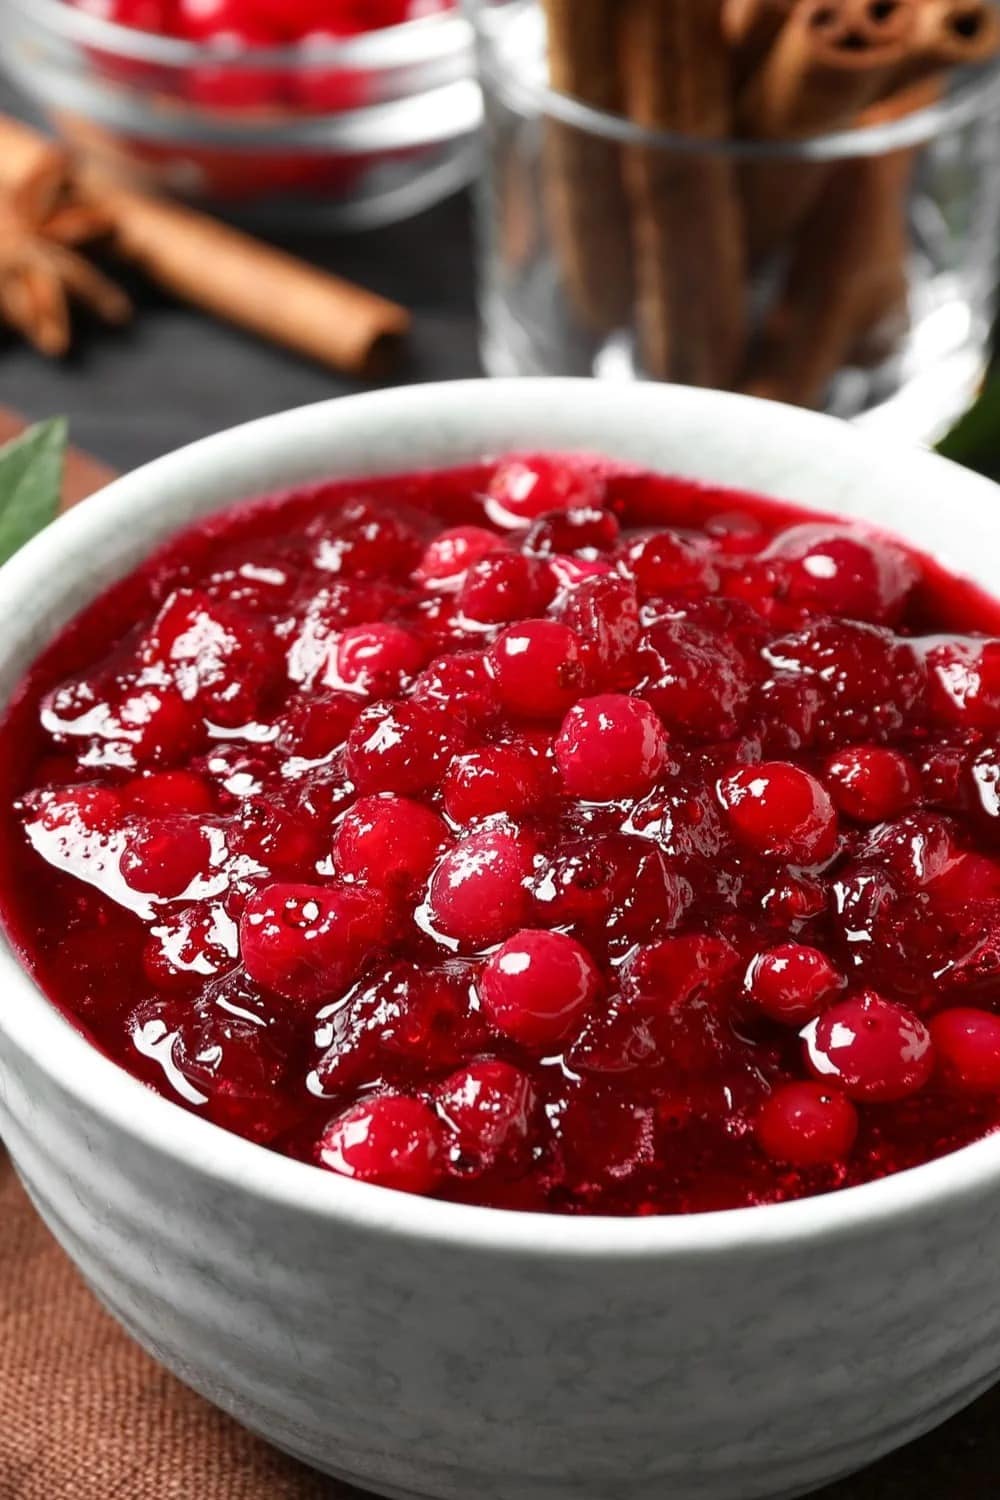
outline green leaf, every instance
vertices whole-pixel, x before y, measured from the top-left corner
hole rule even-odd
[[[67,423],[60,418],[34,426],[16,439],[0,449],[0,563],[4,562],[54,518],[59,507],[67,442]]]
[[[1000,476],[1000,375],[994,374],[989,380],[975,403],[938,445],[938,451],[946,457],[994,478]]]

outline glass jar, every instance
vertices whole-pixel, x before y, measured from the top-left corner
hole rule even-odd
[[[309,228],[366,228],[411,215],[466,184],[477,167],[481,100],[473,72],[472,38],[467,20],[453,10],[319,47],[228,51],[113,24],[63,0],[0,0],[0,65],[42,109],[58,133],[96,164],[137,185],[173,192],[241,220]]]
[[[917,440],[931,441],[945,431],[972,399],[985,371],[995,301],[1000,210],[1000,70],[994,65],[957,75],[939,98],[927,91],[912,112],[833,134],[795,141],[708,140],[640,128],[625,117],[591,107],[550,87],[545,18],[537,0],[466,0],[474,24],[484,96],[487,169],[480,196],[482,357],[490,374],[568,374],[613,379],[655,378],[732,389],[820,409]]]

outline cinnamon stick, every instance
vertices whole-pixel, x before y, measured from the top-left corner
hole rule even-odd
[[[914,154],[904,149],[888,155],[860,158],[838,165],[807,220],[794,253],[783,293],[766,324],[743,388],[747,393],[806,406],[819,405],[833,376],[867,338],[872,342],[868,357],[886,357],[905,331],[908,305],[905,275],[907,248],[906,201]]]
[[[890,86],[900,66],[911,55],[920,0],[803,0],[792,11],[766,58],[742,91],[738,114],[744,132],[757,138],[791,139],[845,128]],[[829,164],[788,160],[748,162],[741,173],[750,260],[753,264],[786,245],[829,179]]]
[[[763,60],[789,15],[795,0],[724,0],[722,15],[723,34],[732,51],[732,73],[734,85],[738,88],[750,77]]]
[[[695,385],[726,387],[733,383],[742,359],[746,327],[746,287],[743,230],[736,184],[730,160],[707,150],[694,154],[654,146],[629,148],[627,174],[635,249],[636,317],[642,366],[649,375]],[[722,0],[622,0],[621,69],[627,114],[639,126],[696,137],[708,142],[728,139],[733,125],[730,56],[722,30]]]
[[[84,166],[78,172],[80,191],[101,205],[112,225],[114,248],[175,295],[209,313],[348,373],[368,376],[382,371],[411,323],[407,310],[176,202],[125,188]],[[50,145],[42,135],[5,116],[0,116],[0,186],[16,180]]]
[[[878,98],[913,49],[918,17],[925,0],[805,0],[793,8],[775,43],[741,95],[738,116],[744,133],[761,139],[795,139],[848,126],[860,110]]]
[[[543,169],[551,237],[571,304],[584,327],[593,334],[605,334],[629,322],[632,298],[630,252],[620,150],[614,143],[552,118],[545,125]],[[615,43],[618,0],[544,0],[548,30],[549,72],[552,88],[596,109],[618,112],[621,107],[621,93],[616,64]]]

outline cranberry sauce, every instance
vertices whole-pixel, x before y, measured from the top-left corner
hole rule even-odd
[[[770,503],[578,458],[534,457],[441,474],[334,484],[241,508],[189,531],[79,617],[36,663],[1,734],[5,924],[40,986],[112,1059],[178,1104],[249,1139],[340,1174],[450,1200],[568,1213],[667,1214],[771,1202],[856,1184],[935,1157],[992,1130],[1000,1120],[1000,609],[889,538]]]

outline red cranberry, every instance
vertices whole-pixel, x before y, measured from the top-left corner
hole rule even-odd
[[[920,728],[926,711],[927,673],[912,644],[878,627],[855,621],[818,619],[766,646],[762,655],[781,677],[805,678],[816,691],[820,704],[815,731],[816,742],[835,745],[885,737]],[[760,692],[760,709],[765,720],[781,710],[770,701],[770,690],[766,683]]]
[[[547,567],[539,561],[514,552],[496,552],[481,559],[468,570],[458,596],[458,605],[463,617],[474,624],[501,625],[525,619],[543,612],[555,593],[555,584]]]
[[[942,877],[956,859],[955,826],[948,818],[931,813],[915,812],[874,829],[858,851],[864,860],[875,860],[884,865],[894,883],[908,890],[920,889]]]
[[[221,31],[228,31],[239,26],[247,17],[246,0],[172,0],[178,28],[182,34],[194,40],[206,40]]]
[[[586,580],[571,590],[560,604],[560,617],[576,634],[588,673],[593,680],[612,686],[631,686],[637,677],[631,662],[631,654],[640,633],[638,602],[633,581],[613,576],[603,576]]]
[[[759,955],[753,960],[748,971],[746,983],[751,1000],[758,1009],[772,1019],[783,1024],[800,1025],[814,1017],[836,996],[843,986],[843,979],[823,952],[811,947],[787,942]]]
[[[469,569],[487,555],[503,549],[506,544],[499,535],[482,527],[467,525],[442,531],[428,544],[414,575],[417,582],[432,588],[444,589],[457,587]]]
[[[479,983],[480,994],[486,1015],[498,1029],[526,1047],[538,1049],[554,1046],[574,1030],[597,995],[600,979],[593,961],[581,944],[562,934],[544,931],[522,930],[503,944],[488,960]]]
[[[717,740],[732,738],[742,722],[754,687],[747,664],[739,649],[726,639],[685,620],[653,626],[642,639],[635,659],[641,677],[637,689],[669,728],[698,739]]]
[[[659,531],[633,542],[626,551],[625,566],[634,579],[640,600],[645,600],[693,593],[697,595],[716,592],[719,582],[718,573],[703,541],[686,537],[674,531]]]
[[[413,696],[423,702],[439,706],[463,723],[480,728],[489,724],[499,716],[500,710],[495,684],[487,668],[485,656],[477,651],[438,657],[420,676],[414,685]]]
[[[173,770],[145,775],[130,782],[123,790],[123,795],[130,807],[151,815],[179,813],[212,813],[215,803],[211,788],[201,776],[189,771]]]
[[[738,970],[738,953],[725,938],[694,934],[670,939],[637,948],[622,970],[622,988],[627,995],[655,1000],[666,1009],[673,1009],[700,995],[728,993],[732,987]]]
[[[609,511],[591,508],[552,511],[541,516],[532,524],[523,542],[523,550],[533,555],[551,557],[560,555],[589,557],[611,551],[618,541],[620,530],[618,521]]]
[[[840,1089],[827,1083],[811,1082],[794,1082],[779,1087],[765,1102],[758,1113],[755,1130],[758,1145],[771,1160],[802,1169],[837,1165],[846,1161],[852,1151],[858,1131],[858,1116],[855,1107]]]
[[[498,465],[489,483],[488,495],[498,519],[509,525],[523,524],[548,512],[578,509],[602,509],[606,491],[606,482],[596,468],[588,469],[576,458],[570,464],[559,458],[533,457],[508,459]]]
[[[347,1177],[408,1193],[428,1194],[435,1188],[441,1172],[441,1143],[439,1122],[429,1106],[418,1100],[401,1095],[386,1094],[360,1102],[329,1123],[323,1131],[317,1146],[317,1159],[320,1165]]]
[[[403,680],[419,671],[424,662],[425,652],[420,642],[408,631],[399,626],[385,623],[350,627],[342,633],[336,647],[331,679],[328,674],[328,684],[352,692],[386,696],[398,692]]]
[[[509,828],[490,828],[468,835],[440,861],[429,885],[429,911],[436,930],[465,948],[481,949],[500,941],[521,924],[529,904],[527,882],[533,869],[534,847],[526,836]]]
[[[447,838],[447,829],[439,817],[421,803],[390,794],[361,798],[345,816],[338,829],[334,842],[334,858],[341,874],[352,879],[388,887],[397,886],[408,893],[424,883]]]
[[[964,908],[973,903],[987,903],[1000,900],[1000,862],[976,853],[961,853],[943,867],[941,873],[927,883],[927,888],[936,905]]]
[[[556,742],[556,757],[564,782],[571,794],[590,801],[605,802],[643,794],[655,783],[667,759],[667,734],[652,708],[641,699],[607,694],[582,700],[567,714]]]
[[[838,811],[860,822],[878,823],[897,817],[911,806],[918,793],[917,776],[911,763],[898,751],[876,746],[861,746],[847,748],[830,757],[824,767],[824,776]]]
[[[255,718],[267,689],[284,675],[281,655],[269,631],[246,615],[195,590],[181,589],[173,593],[163,606],[140,650],[144,665],[167,672],[185,700],[196,704],[211,719],[222,726],[237,727]]]
[[[928,1081],[934,1068],[934,1051],[929,1031],[912,1011],[871,991],[862,991],[833,1005],[805,1028],[806,1058],[811,1071],[820,1081],[838,1083],[852,1099],[870,1102],[897,1101],[921,1090]]]
[[[502,705],[508,714],[518,718],[535,719],[561,718],[577,697],[583,685],[584,675],[578,639],[569,627],[553,620],[539,619],[512,626],[502,632],[488,653],[488,660]]]
[[[262,1144],[268,1143],[289,1126],[295,1111],[283,1086],[288,1067],[288,1053],[282,1037],[265,1019],[243,1007],[229,1009],[207,994],[181,1019],[173,1049],[172,1064],[204,1099],[203,1113],[215,1123]]]
[[[196,820],[175,817],[152,821],[128,831],[120,863],[121,874],[131,889],[161,900],[176,899],[209,873],[212,857],[211,843],[207,832]]]
[[[534,883],[535,902],[545,912],[547,926],[578,924],[585,928],[588,945],[602,942],[618,951],[640,940],[649,940],[675,928],[691,896],[690,888],[678,875],[664,851],[650,840],[634,836],[612,835],[597,839],[583,839],[564,844],[551,855]]]
[[[335,1093],[369,1084],[383,1076],[392,1076],[402,1069],[412,1071],[415,1066],[437,1073],[453,1069],[468,1056],[485,1048],[491,1036],[481,1016],[472,1009],[471,972],[460,967],[432,968],[401,962],[356,989],[346,1005],[338,1005],[328,1017],[322,1012],[316,1034],[317,1045],[326,1049],[316,1065],[316,1080],[324,1092]]]
[[[385,937],[385,912],[379,899],[366,889],[357,886],[286,884],[277,883],[262,887],[248,900],[240,922],[241,951],[246,970],[253,980],[289,1000],[313,1006],[344,991]]]
[[[939,1068],[947,1084],[957,1092],[973,1095],[1000,1095],[1000,1018],[990,1012],[972,1008],[956,1008],[940,1012],[931,1020],[929,1028]]]
[[[345,764],[349,775],[361,793],[385,791],[406,794],[420,793],[436,786],[456,747],[455,727],[444,714],[415,701],[373,704],[361,714],[349,735],[345,755]]]
[[[782,562],[785,588],[789,601],[817,613],[840,615],[877,624],[898,622],[921,573],[911,554],[889,539],[865,535],[856,527],[842,527],[823,522],[799,525],[779,534],[764,555]]]
[[[797,765],[788,762],[774,761],[741,768],[722,778],[719,784],[719,795],[736,835],[743,844],[764,857],[805,865],[822,862],[833,854],[837,839],[836,813],[829,795],[820,782]]]
[[[490,1059],[473,1062],[454,1073],[435,1090],[435,1101],[439,1115],[455,1138],[458,1168],[464,1173],[488,1170],[502,1160],[518,1160],[531,1137],[538,1101],[530,1079],[520,1070],[508,1062]]]
[[[313,563],[319,570],[350,579],[407,580],[419,561],[422,549],[421,540],[405,522],[377,502],[371,503],[359,497],[344,504],[339,494],[329,513],[321,512],[311,529],[317,540]],[[377,613],[368,612],[367,619],[379,618]]]
[[[1000,729],[1000,641],[955,638],[934,646],[927,655],[930,684],[930,701],[932,713],[939,722],[988,731]]]
[[[359,714],[360,705],[355,695],[334,691],[310,692],[292,699],[279,721],[278,747],[285,752],[308,761],[320,761],[326,759],[343,746]]]
[[[551,782],[551,774],[543,759],[528,746],[517,743],[501,743],[455,757],[448,768],[443,784],[444,807],[448,816],[454,823],[465,824],[501,813],[516,817],[536,809],[545,799]]]

